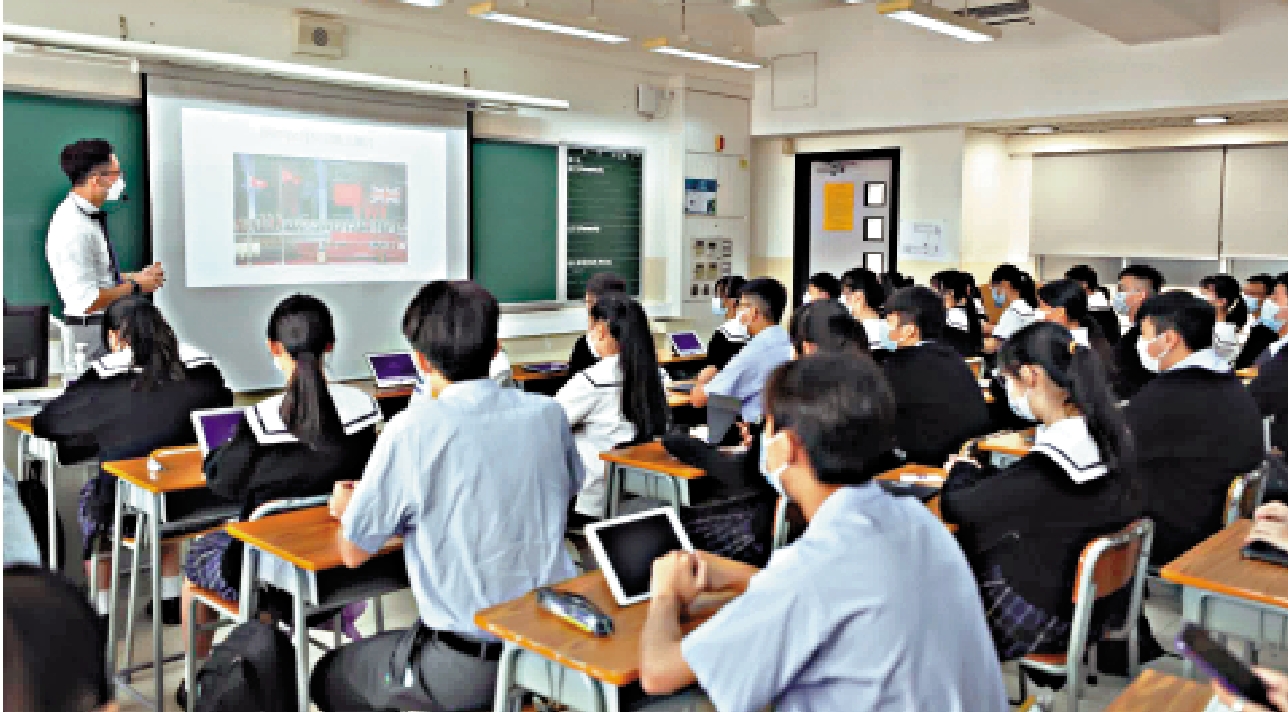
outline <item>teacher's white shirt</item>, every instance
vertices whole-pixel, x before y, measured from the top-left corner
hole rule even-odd
[[[77,194],[70,193],[55,211],[50,221],[46,246],[46,256],[59,294],[63,302],[65,315],[88,316],[90,307],[97,298],[99,290],[116,286],[111,267],[111,259],[107,242],[99,225],[90,217],[99,210]]]

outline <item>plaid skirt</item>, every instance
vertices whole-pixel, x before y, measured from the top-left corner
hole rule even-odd
[[[200,587],[211,590],[221,597],[235,601],[239,599],[239,588],[223,579],[222,564],[225,555],[233,540],[226,531],[217,531],[198,538],[191,542],[188,554],[183,564],[183,573],[185,578]]]
[[[994,565],[981,581],[981,592],[989,628],[1001,661],[1005,662],[1035,653],[1060,652],[1066,648],[1071,624],[1057,616],[1035,606],[1018,594],[1005,579],[999,566]]]

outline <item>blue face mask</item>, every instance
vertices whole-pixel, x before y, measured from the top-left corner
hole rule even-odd
[[[1247,305],[1249,314],[1257,314],[1260,301],[1258,298],[1245,296],[1244,299]]]
[[[1282,330],[1285,324],[1285,319],[1280,315],[1281,309],[1277,303],[1272,301],[1267,300],[1263,306],[1260,318],[1261,323],[1275,332],[1278,333]]]
[[[781,478],[782,474],[788,469],[789,465],[786,463],[774,470],[769,470],[767,460],[767,446],[783,434],[781,432],[775,434],[772,438],[766,439],[762,437],[760,442],[759,465],[759,469],[761,473],[771,485],[779,495],[785,496]]]
[[[1000,308],[1006,305],[1006,293],[996,286],[991,289],[994,306]]]
[[[1127,293],[1120,291],[1115,294],[1112,303],[1113,311],[1121,316],[1128,316],[1130,311],[1127,301]]]

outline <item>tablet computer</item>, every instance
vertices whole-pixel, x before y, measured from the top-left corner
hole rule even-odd
[[[692,356],[705,354],[705,347],[696,332],[689,331],[672,333],[668,335],[673,352],[679,356]]]
[[[1288,567],[1288,553],[1266,542],[1257,541],[1245,545],[1242,549],[1242,554],[1246,558],[1262,561]]]
[[[592,524],[587,529],[587,537],[593,552],[617,603],[621,606],[627,606],[647,600],[650,596],[650,580],[653,561],[670,552],[679,550],[694,551],[673,507],[663,507]]]
[[[191,412],[191,420],[196,433],[201,454],[203,458],[212,450],[219,447],[232,439],[241,422],[245,420],[245,407],[240,407],[220,408],[199,410]]]
[[[410,352],[392,352],[384,353],[366,354],[367,361],[375,378],[377,387],[382,388],[412,385],[420,383],[420,377]]]
[[[568,364],[564,362],[553,362],[542,362],[521,364],[520,368],[526,372],[542,374],[559,373],[567,370]]]

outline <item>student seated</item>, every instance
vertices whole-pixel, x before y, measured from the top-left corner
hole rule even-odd
[[[706,553],[673,552],[654,561],[647,617],[640,638],[640,683],[652,696],[674,693],[697,683],[717,710],[761,710],[771,706],[780,712],[865,712],[879,710],[951,710],[993,712],[1007,709],[1006,693],[968,565],[949,531],[915,498],[891,496],[870,480],[878,471],[871,466],[894,444],[894,400],[878,368],[870,360],[821,354],[784,365],[775,372],[766,388],[766,422],[761,469],[773,487],[800,506],[809,524],[798,541],[774,553],[764,571]],[[685,635],[682,620],[708,594],[738,594],[710,619]]]
[[[987,467],[966,457],[951,457],[945,467],[950,473],[940,497],[943,517],[961,527],[957,537],[976,575],[992,635],[1003,662],[1034,653],[1065,652],[1074,609],[1071,598],[1082,548],[1093,538],[1122,529],[1141,513],[1142,497],[1135,474],[1130,439],[1098,355],[1074,339],[1068,328],[1052,323],[1036,323],[1018,332],[1003,345],[998,359],[1011,410],[1030,424],[1040,424],[1031,453],[1002,469]],[[1085,293],[1074,283],[1074,288],[1080,298]]]
[[[807,282],[807,289],[802,302],[806,304],[816,301],[827,300],[836,300],[840,298],[842,289],[840,281],[831,272],[820,272],[811,276]]]
[[[338,483],[330,506],[341,522],[338,544],[346,566],[362,566],[395,535],[404,536],[404,556],[419,616],[411,628],[381,634],[329,651],[313,669],[311,698],[323,712],[401,709],[456,711],[486,708],[493,702],[501,643],[473,623],[475,612],[577,574],[563,543],[569,504],[582,486],[584,468],[562,407],[551,398],[502,387],[487,378],[488,364],[498,349],[499,304],[491,294],[472,282],[433,281],[420,290],[403,315],[403,331],[435,398],[418,398],[386,424],[359,483]],[[390,670],[397,671],[397,684],[389,684]]]
[[[1288,334],[1288,271],[1279,275],[1274,282],[1274,286],[1260,304],[1260,314],[1256,322],[1249,331],[1247,339],[1239,356],[1235,361],[1234,368],[1241,369],[1264,365],[1279,353]]]
[[[970,368],[955,350],[940,341],[945,327],[945,311],[942,299],[926,287],[911,287],[895,293],[885,304],[891,339],[897,344],[897,350],[887,355],[882,364],[895,397],[897,408],[895,428],[899,447],[905,454],[908,462],[938,466],[965,441],[990,431],[990,418],[980,385]]]
[[[985,350],[991,353],[996,352],[1001,343],[1035,320],[1035,313],[1038,303],[1033,279],[1029,274],[1010,264],[1005,264],[995,268],[990,278],[992,298],[995,307],[1004,309],[995,326],[984,328],[989,337],[985,343]]]
[[[1205,276],[1199,283],[1204,298],[1216,308],[1216,322],[1213,347],[1217,354],[1231,364],[1236,360],[1242,346],[1239,335],[1247,324],[1248,318],[1248,308],[1242,299],[1240,286],[1237,280],[1226,274]]]
[[[745,285],[740,293],[738,316],[752,338],[744,348],[707,383],[697,383],[690,394],[693,407],[706,407],[709,394],[738,398],[741,402],[741,418],[748,423],[758,422],[761,416],[761,391],[770,372],[791,357],[790,340],[785,330],[779,325],[787,303],[787,293],[782,284],[771,278],[763,277],[752,280]]]
[[[872,352],[895,350],[895,345],[889,339],[889,330],[888,325],[879,310],[883,307],[887,293],[882,285],[880,278],[868,268],[855,268],[844,273],[841,280],[842,288],[842,302],[854,317],[862,324],[867,336],[867,341]]]
[[[587,282],[584,297],[588,313],[599,297],[610,293],[625,294],[627,290],[626,282],[619,276],[610,272],[593,274]],[[594,353],[587,342],[584,334],[576,340],[568,361],[568,368],[569,376],[575,375],[581,371],[591,366],[599,360],[600,356]]]
[[[275,364],[287,377],[284,393],[248,407],[231,440],[207,454],[203,468],[208,488],[225,499],[242,504],[239,519],[247,520],[256,508],[274,500],[330,494],[336,482],[359,478],[375,444],[381,412],[373,397],[353,387],[325,382],[325,359],[336,343],[332,315],[324,303],[312,296],[294,295],[280,302],[271,314],[267,331],[268,348]],[[243,546],[223,530],[195,539],[185,560],[184,617],[194,586],[207,589],[224,598],[239,600]],[[208,656],[214,632],[198,632],[194,654],[200,659]],[[209,608],[197,607],[197,624],[205,624],[215,619]]]
[[[713,313],[724,317],[726,321],[714,332],[708,343],[706,360],[708,365],[698,374],[697,383],[706,384],[750,341],[751,336],[738,317],[738,300],[746,280],[739,276],[721,277],[715,284],[716,295],[712,300]]]
[[[1124,412],[1139,454],[1139,469],[1147,495],[1146,513],[1157,524],[1150,561],[1162,566],[1222,528],[1225,498],[1231,481],[1259,466],[1264,452],[1262,420],[1254,399],[1211,348],[1215,313],[1214,307],[1187,292],[1172,292],[1152,297],[1137,310],[1140,358],[1146,369],[1159,374],[1132,398]]]
[[[677,459],[704,470],[707,476],[690,483],[690,494],[696,505],[681,509],[681,519],[694,547],[753,565],[763,565],[769,556],[773,530],[773,513],[778,495],[759,472],[760,426],[745,426],[741,448],[736,450],[717,448],[688,436],[667,434],[662,444]],[[839,302],[823,301],[805,305],[794,312],[790,325],[793,358],[818,354],[833,354],[868,359],[869,350],[865,330]]]
[[[1284,348],[1288,341],[1288,309],[1288,273],[1281,275],[1272,294],[1264,300],[1263,310],[1268,309],[1271,316],[1269,321],[1272,326],[1278,320],[1277,340],[1268,346],[1264,352],[1269,358],[1263,359],[1258,368],[1258,375],[1247,388],[1259,407],[1262,416],[1275,418],[1271,427],[1271,445],[1283,452],[1288,452],[1288,348]],[[1264,310],[1262,319],[1266,321]]]
[[[1068,278],[1044,284],[1038,291],[1039,307],[1036,317],[1038,321],[1045,321],[1058,324],[1068,329],[1076,342],[1094,351],[1100,358],[1112,384],[1113,378],[1114,351],[1098,324],[1091,316],[1087,306],[1086,291],[1076,282]]]
[[[104,342],[110,352],[91,363],[85,373],[32,419],[34,436],[56,443],[61,455],[74,450],[78,457],[61,459],[66,465],[92,457],[102,462],[143,457],[160,448],[195,444],[197,440],[190,417],[193,410],[232,406],[233,396],[212,358],[187,344],[181,344],[159,310],[145,297],[127,297],[114,302],[103,314]],[[109,613],[110,560],[104,556],[96,573],[89,571],[93,552],[109,551],[117,479],[100,471],[81,489],[78,511],[87,576],[98,575],[97,611],[104,617]],[[162,546],[162,612],[166,625],[179,624],[182,581],[177,545]],[[183,519],[205,508],[225,503],[206,488],[166,495],[166,514],[170,521]]]
[[[1120,324],[1113,311],[1108,290],[1100,285],[1097,271],[1088,265],[1076,265],[1065,272],[1064,278],[1076,281],[1086,292],[1089,318],[1098,324],[1104,337],[1111,347],[1116,345],[1121,336]],[[1113,364],[1108,360],[1105,364],[1107,368]]]
[[[642,307],[629,296],[609,293],[599,298],[590,309],[590,327],[586,335],[587,342],[601,358],[596,364],[574,376],[558,391],[555,398],[564,409],[587,475],[575,504],[575,512],[589,518],[603,518],[606,508],[606,487],[603,464],[599,458],[602,453],[620,445],[650,441],[666,432],[669,412],[648,319]]]
[[[962,357],[972,357],[980,355],[983,350],[983,314],[976,309],[967,274],[956,270],[947,270],[934,274],[931,279],[931,286],[943,299],[946,310],[946,327],[943,340],[954,348]]]
[[[107,674],[105,637],[83,595],[73,583],[61,574],[34,566],[6,567],[3,577],[3,640],[4,652],[3,709],[15,712],[116,712],[118,705],[114,700],[115,686]]]
[[[1128,320],[1131,325],[1115,346],[1115,362],[1113,370],[1116,376],[1115,393],[1121,399],[1130,399],[1147,383],[1153,378],[1153,373],[1142,365],[1137,345],[1141,334],[1138,313],[1141,305],[1149,298],[1160,293],[1164,285],[1163,275],[1150,265],[1129,265],[1118,274],[1118,289],[1113,301],[1113,307],[1116,314]]]

